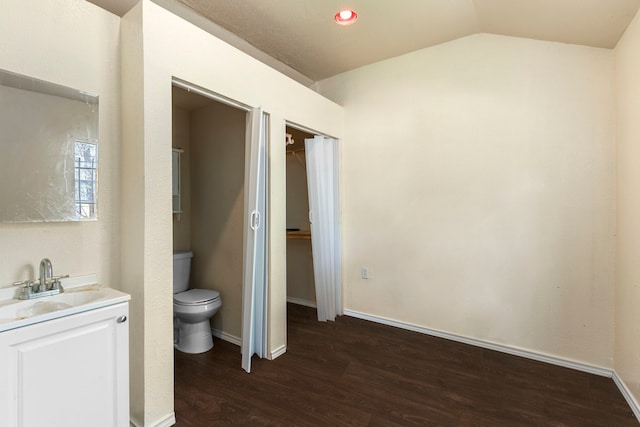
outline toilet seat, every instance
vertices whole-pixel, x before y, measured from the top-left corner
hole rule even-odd
[[[213,303],[220,299],[220,295],[218,291],[205,289],[191,289],[175,294],[173,300],[175,304],[186,306],[192,306],[208,304]]]

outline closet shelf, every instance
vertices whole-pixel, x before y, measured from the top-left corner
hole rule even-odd
[[[311,234],[310,230],[299,230],[295,231],[287,231],[287,239],[291,239],[310,240],[311,238]]]

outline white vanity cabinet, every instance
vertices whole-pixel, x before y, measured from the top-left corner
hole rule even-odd
[[[0,427],[129,427],[129,414],[128,303],[124,302],[31,325],[0,332]]]

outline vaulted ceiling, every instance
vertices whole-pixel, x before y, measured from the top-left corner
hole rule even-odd
[[[481,32],[605,48],[614,47],[640,6],[640,0],[332,0],[154,0],[159,4],[203,27],[210,21],[243,40],[256,49],[263,52],[301,74],[299,80],[306,78],[308,84],[358,67],[468,35]],[[138,1],[135,0],[88,0],[121,16]],[[359,14],[358,20],[353,26],[343,27],[335,24],[333,17],[341,8],[351,8]],[[242,42],[226,40],[242,49]]]

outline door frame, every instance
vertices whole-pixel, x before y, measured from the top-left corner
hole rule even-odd
[[[172,76],[171,81],[171,85],[197,94],[204,97],[237,109],[244,111],[248,118],[251,112],[255,108],[196,85],[176,77]],[[267,265],[265,262],[265,275],[264,286],[261,292],[265,300],[262,312],[263,317],[261,334],[262,340],[262,347],[259,353],[260,358],[266,356],[268,348],[268,335],[269,313],[267,301],[268,291],[268,282]],[[269,257],[269,231],[267,225],[267,209],[265,209],[264,220],[262,224],[265,228],[264,248],[265,258]],[[263,172],[266,186],[265,197],[264,203],[266,208],[269,202],[268,181],[268,159]],[[268,154],[269,139],[267,134],[265,137],[265,148]],[[245,296],[243,291],[242,298],[242,310],[247,305],[245,301]],[[263,111],[268,129],[268,114]],[[246,234],[247,230],[245,228],[242,239],[246,240]],[[244,210],[246,216],[248,207],[245,205]],[[241,318],[244,322],[244,313],[241,313]],[[245,266],[243,261],[243,273],[245,270]]]

